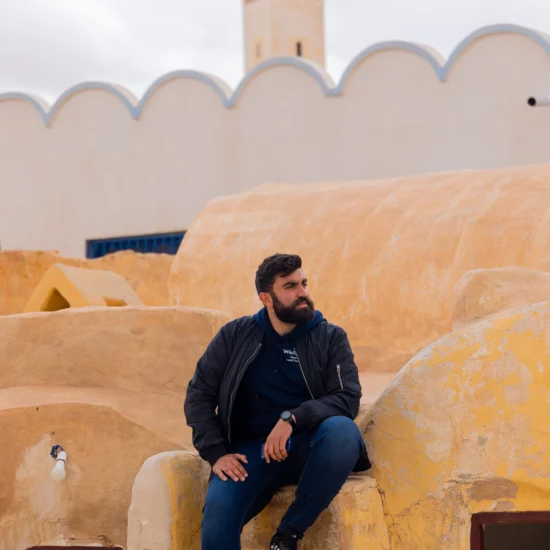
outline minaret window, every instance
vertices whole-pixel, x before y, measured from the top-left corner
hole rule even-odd
[[[245,68],[247,74],[256,66],[268,60],[283,57],[307,59],[324,68],[325,64],[324,0],[242,0],[244,15]]]

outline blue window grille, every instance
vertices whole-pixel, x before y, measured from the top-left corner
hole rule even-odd
[[[123,250],[133,250],[140,253],[162,253],[175,255],[177,252],[185,234],[185,231],[173,233],[133,236],[103,239],[89,240],[86,241],[86,257],[90,259],[102,257],[108,254]]]

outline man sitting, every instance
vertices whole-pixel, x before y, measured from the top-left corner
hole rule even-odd
[[[270,544],[271,550],[296,550],[299,540],[338,493],[351,472],[369,470],[370,463],[360,431],[353,420],[358,415],[361,393],[358,371],[347,336],[343,329],[330,323],[316,310],[310,296],[300,257],[295,255],[277,254],[264,260],[256,272],[256,289],[264,307],[252,317],[243,317],[227,323],[214,338],[201,358],[188,388],[185,404],[186,419],[193,431],[193,442],[201,457],[210,463],[212,470],[204,508],[201,538],[203,550],[241,550],[240,537],[243,527],[268,504],[277,490],[283,486],[297,484],[296,498],[283,518]]]

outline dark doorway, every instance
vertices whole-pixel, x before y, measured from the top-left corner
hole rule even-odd
[[[481,513],[472,515],[471,530],[471,550],[539,550],[550,548],[550,512],[503,512],[499,513]]]
[[[298,57],[302,57],[302,44],[301,42],[297,42],[296,45],[296,54]]]

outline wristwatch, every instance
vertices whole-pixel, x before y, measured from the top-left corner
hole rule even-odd
[[[292,427],[294,430],[296,427],[296,422],[294,421],[292,413],[289,411],[285,411],[281,413],[280,418],[284,421],[288,422]]]

